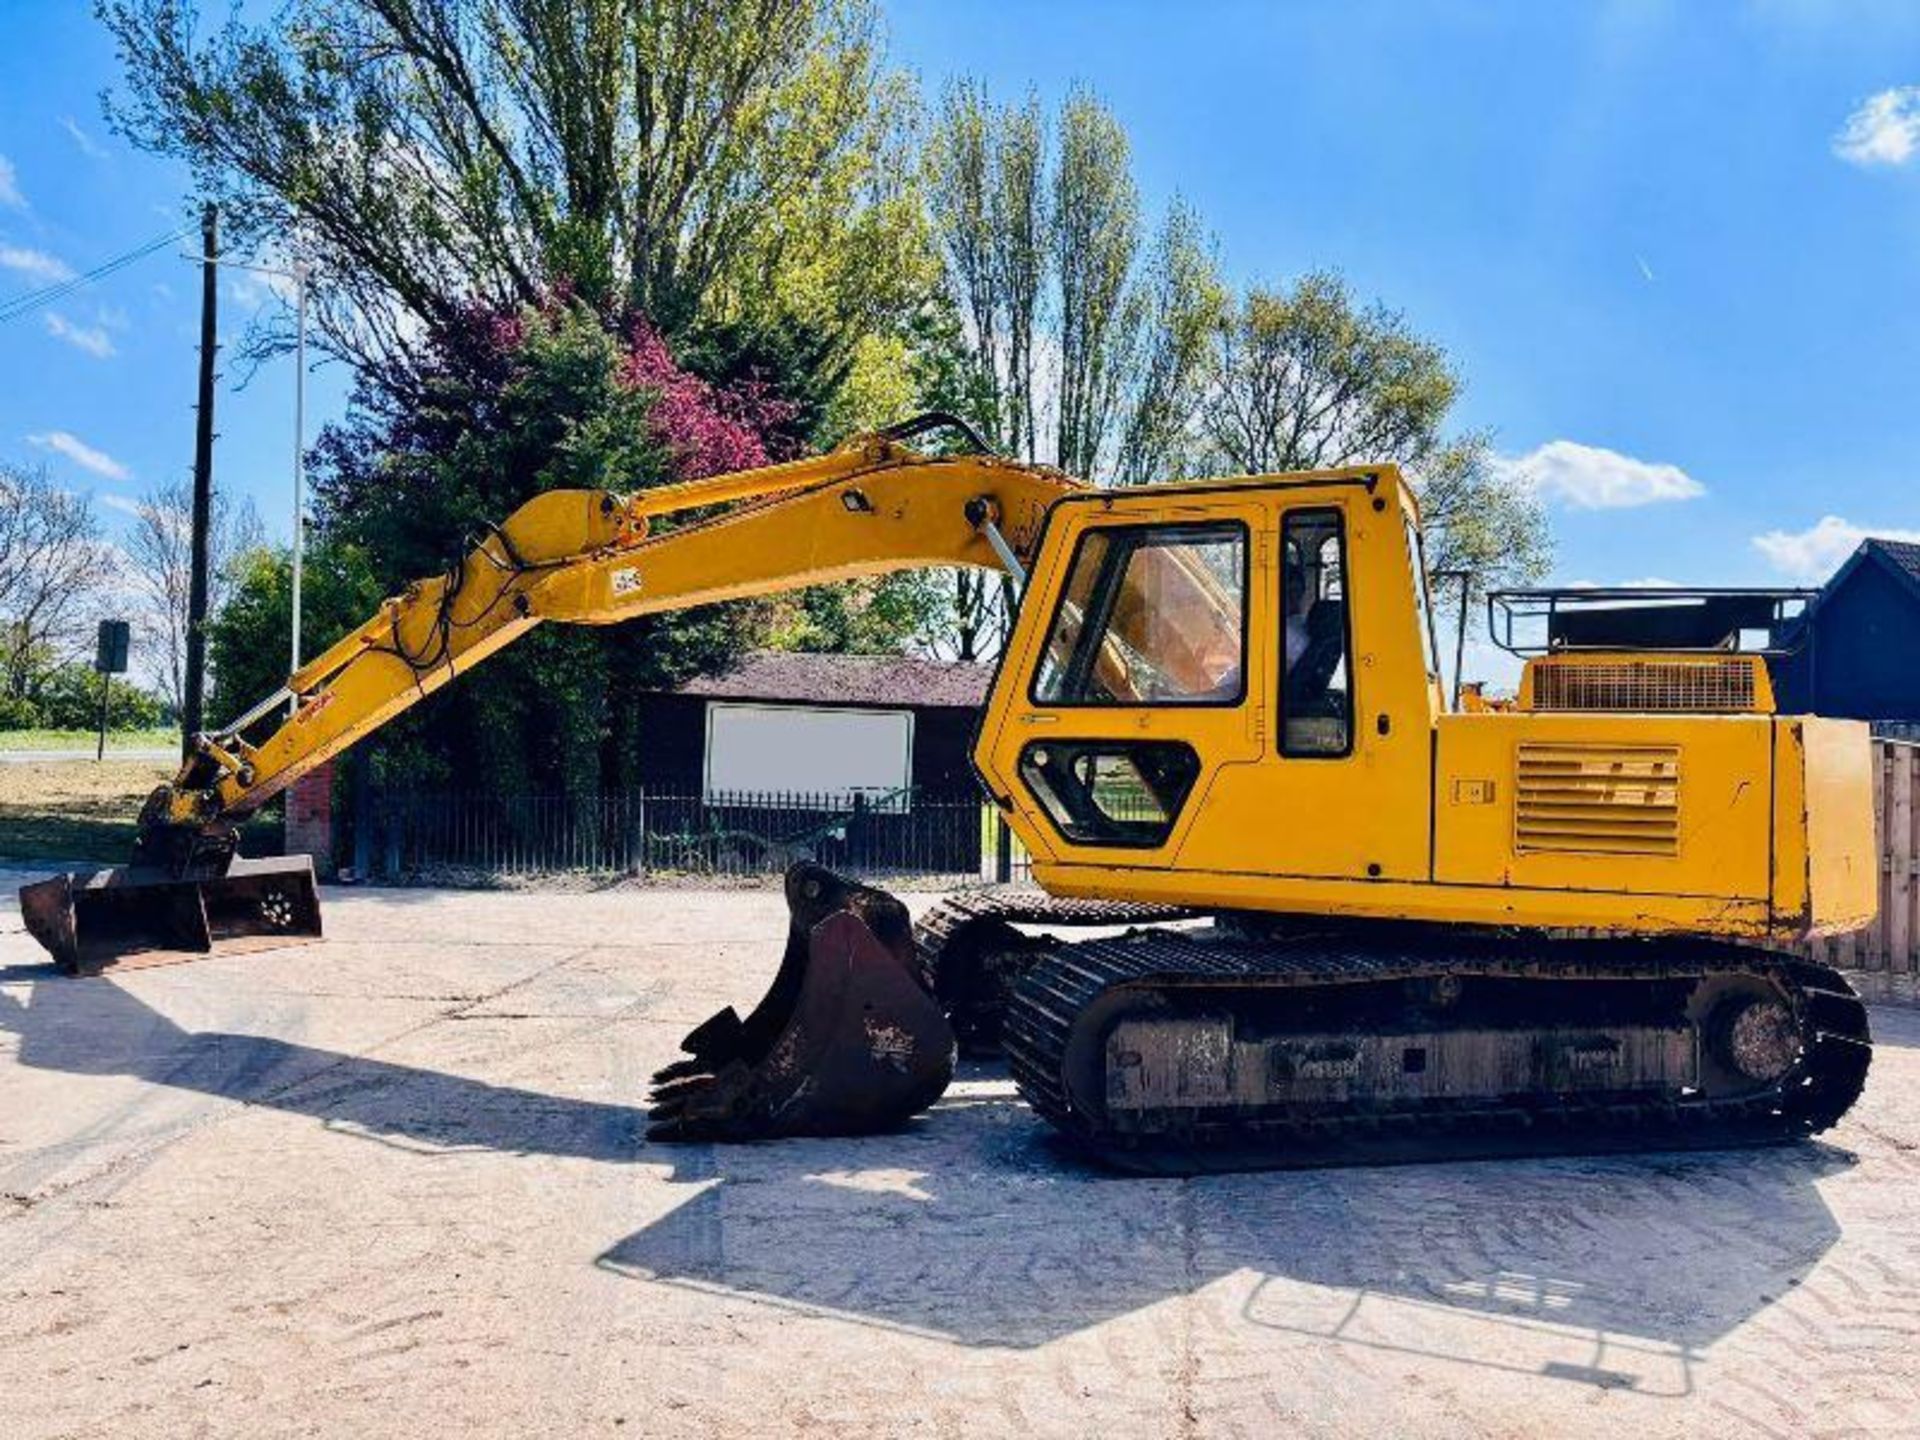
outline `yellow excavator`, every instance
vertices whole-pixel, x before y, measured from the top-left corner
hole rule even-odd
[[[1023,593],[973,748],[984,791],[1028,851],[1041,895],[963,895],[913,925],[895,899],[804,862],[787,875],[792,931],[772,990],[745,1019],[727,1009],[685,1038],[685,1058],[656,1076],[652,1135],[667,1140],[868,1132],[896,1127],[941,1094],[961,1042],[1000,1049],[1031,1108],[1085,1149],[1123,1168],[1171,1173],[1365,1160],[1769,1143],[1830,1127],[1860,1093],[1871,1055],[1865,1010],[1840,975],[1785,948],[1803,937],[1864,924],[1877,899],[1868,738],[1859,723],[1776,714],[1763,657],[1731,651],[1575,650],[1530,658],[1515,707],[1449,710],[1440,683],[1416,495],[1391,465],[1115,490],[992,456],[951,417],[927,416],[809,459],[640,492],[550,491],[528,500],[443,576],[414,584],[219,734],[198,736],[178,776],[146,803],[132,866],[40,881],[21,892],[27,926],[66,968],[89,972],[151,951],[205,953],[319,934],[310,861],[236,859],[233,824],[310,770],[541,623],[616,624],[637,615],[912,567],[979,567],[1006,573]],[[925,454],[909,442],[957,426],[975,453]]]

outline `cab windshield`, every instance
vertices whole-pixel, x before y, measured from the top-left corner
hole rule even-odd
[[[1217,524],[1092,529],[1081,538],[1032,689],[1035,703],[1075,705],[1193,705],[1238,703],[1244,695],[1245,646],[1246,532],[1243,525]]]

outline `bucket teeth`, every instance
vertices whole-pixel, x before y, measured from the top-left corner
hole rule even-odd
[[[785,881],[791,920],[786,952],[770,991],[744,1020],[727,1008],[696,1028],[681,1042],[688,1056],[655,1074],[647,1137],[664,1141],[732,1141],[796,1135],[855,1135],[897,1128],[939,1096],[952,1076],[953,1033],[919,973],[906,908],[884,892],[850,882],[805,862],[790,869]]]
[[[671,1063],[652,1074],[652,1081],[658,1094],[659,1089],[669,1083],[699,1076],[706,1072],[706,1067],[697,1059],[692,1058]]]

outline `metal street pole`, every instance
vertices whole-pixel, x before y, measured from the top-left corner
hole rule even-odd
[[[1462,570],[1459,575],[1460,585],[1459,611],[1457,621],[1454,673],[1451,708],[1457,712],[1460,706],[1463,689],[1464,654],[1468,624],[1467,612],[1471,598],[1473,576],[1471,571]]]
[[[295,394],[295,438],[292,527],[290,674],[299,671],[302,655],[302,599],[304,520],[304,399],[308,266],[298,263],[292,272],[297,288],[297,328]],[[296,709],[299,703],[297,695],[291,702]]]

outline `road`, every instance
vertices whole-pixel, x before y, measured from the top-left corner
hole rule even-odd
[[[1915,1434],[1920,1415],[1920,1010],[1875,1008],[1879,1055],[1864,1101],[1830,1141],[1771,1151],[1150,1180],[1109,1177],[1060,1151],[993,1068],[972,1068],[908,1134],[864,1140],[666,1148],[641,1139],[644,1083],[684,1030],[720,1004],[751,1002],[772,974],[785,917],[771,892],[457,893],[330,892],[326,943],[83,982],[53,976],[6,910],[0,928],[0,1430],[13,1440],[45,1436],[586,1434],[1608,1436]]]

